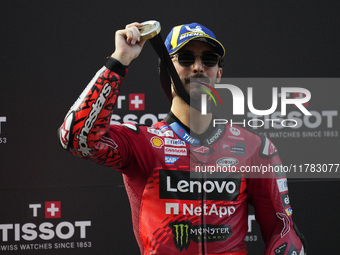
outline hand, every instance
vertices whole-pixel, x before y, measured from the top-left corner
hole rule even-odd
[[[120,61],[124,65],[129,65],[132,60],[138,57],[146,41],[140,39],[140,33],[138,28],[143,26],[142,24],[136,22],[126,25],[125,29],[116,31],[115,38],[115,52],[110,56]]]

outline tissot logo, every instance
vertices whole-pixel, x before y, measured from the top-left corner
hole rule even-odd
[[[164,170],[160,169],[159,172],[159,194],[161,199],[195,200],[201,200],[203,197],[207,200],[220,200],[231,201],[235,199],[240,192],[241,180],[240,178],[228,179],[208,179],[210,178],[202,179],[190,179],[190,171],[182,171]]]
[[[27,206],[28,213],[32,218],[32,222],[24,223],[18,223],[18,220],[13,223],[0,223],[0,237],[2,242],[10,242],[14,241],[16,242],[25,241],[52,241],[56,239],[60,242],[60,240],[65,240],[73,238],[83,239],[87,238],[87,232],[91,225],[91,221],[88,220],[84,221],[68,221],[57,219],[61,217],[61,201],[48,201],[43,204],[39,203],[32,203]],[[46,248],[42,245],[38,244],[30,249],[48,249],[59,248],[59,243],[49,243],[48,247]],[[16,246],[17,249],[24,250],[31,248],[21,244]],[[0,250],[8,247],[5,246],[0,246]],[[51,221],[41,222],[46,219],[51,219]],[[88,241],[86,245],[90,245]]]
[[[135,124],[146,125],[151,126],[158,122],[162,120],[166,117],[167,113],[156,113],[158,114],[150,113],[145,113],[145,108],[147,103],[145,94],[141,93],[133,93],[125,95],[118,95],[117,102],[115,110],[111,117],[110,124],[113,125],[119,125],[123,123],[127,123],[129,122]],[[135,112],[126,112],[129,110]]]

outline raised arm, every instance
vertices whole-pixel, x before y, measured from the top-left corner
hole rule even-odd
[[[138,57],[144,45],[145,41],[140,40],[140,34],[138,28],[143,25],[137,23],[133,23],[126,26],[126,28],[116,32],[115,39],[115,50],[105,65],[96,74],[76,101],[67,114],[62,125],[58,131],[59,139],[63,148],[78,156],[85,158],[91,157],[93,161],[98,161],[97,163],[105,164],[109,161],[111,166],[115,165],[119,167],[121,160],[120,152],[116,149],[115,143],[108,138],[104,138],[109,128],[111,116],[119,94],[120,86],[127,70],[127,66],[131,63],[132,60]],[[102,157],[105,153],[106,157]]]

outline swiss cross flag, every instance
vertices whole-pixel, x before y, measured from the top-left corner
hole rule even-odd
[[[129,110],[145,110],[145,94],[143,93],[140,93],[136,94],[129,94]]]
[[[52,201],[50,202],[45,202],[45,218],[60,218],[61,216],[61,202],[59,201]]]

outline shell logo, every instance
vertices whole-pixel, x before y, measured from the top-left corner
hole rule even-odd
[[[150,141],[153,147],[160,148],[164,145],[164,144],[163,140],[158,137],[152,137]]]

